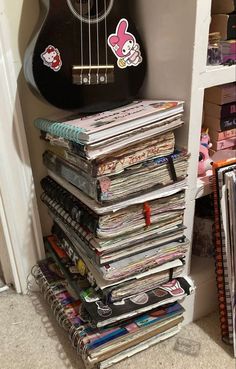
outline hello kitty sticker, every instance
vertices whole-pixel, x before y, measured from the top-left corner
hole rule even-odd
[[[54,71],[54,72],[58,72],[61,68],[62,64],[60,53],[58,49],[51,45],[49,45],[41,55],[44,65],[45,65]]]
[[[123,18],[119,22],[116,29],[115,33],[110,35],[108,39],[108,44],[117,58],[117,64],[119,68],[123,69],[127,67],[133,66],[137,66],[143,61],[141,54],[139,45],[136,41],[135,36],[127,31],[129,25],[127,20]]]

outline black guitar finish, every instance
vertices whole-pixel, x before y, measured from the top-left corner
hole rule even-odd
[[[43,23],[37,34],[34,36],[25,53],[24,64],[24,73],[27,81],[34,91],[54,106],[64,109],[76,109],[84,113],[98,112],[114,108],[130,102],[135,98],[143,82],[146,69],[145,53],[138,33],[128,11],[128,0],[41,0],[42,10],[44,17]],[[108,43],[108,39],[111,34],[115,34],[119,23],[122,19],[127,20],[127,29],[123,31],[128,43],[136,47],[137,53],[143,58],[131,65],[120,55],[123,51],[125,56],[128,52],[125,45],[122,52],[122,39],[117,39],[118,47],[113,39],[114,49]],[[135,39],[131,40],[134,34]],[[54,55],[54,59],[50,57]]]

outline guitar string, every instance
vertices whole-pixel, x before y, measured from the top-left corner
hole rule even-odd
[[[88,21],[89,25],[89,68],[90,66],[89,71],[89,84],[91,80],[91,67],[92,63],[91,48],[91,25],[90,20],[91,22],[90,6],[90,0],[88,0],[88,9],[89,23]]]
[[[99,72],[100,58],[99,42],[99,28],[98,17],[99,13],[98,4],[98,0],[96,0],[96,10],[97,22],[97,26],[96,24],[97,28],[97,67],[98,65],[97,74],[97,83],[98,81]]]
[[[105,22],[104,21],[105,29],[105,60],[106,70],[105,74],[106,82],[107,84],[107,71],[108,61],[107,46],[107,21],[106,16],[104,20]],[[106,3],[106,0],[104,0],[104,11],[105,15],[107,11]]]
[[[80,20],[81,36],[81,62],[82,68],[84,64],[83,57],[83,24],[82,20]],[[80,14],[82,17],[82,0],[80,0]],[[81,71],[81,84],[83,80],[83,68]]]

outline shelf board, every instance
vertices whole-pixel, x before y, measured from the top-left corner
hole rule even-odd
[[[197,185],[195,197],[196,199],[207,195],[211,193],[212,193],[213,189],[212,184],[212,170],[208,170],[210,171],[207,171],[207,175],[203,177],[198,177],[197,180]]]
[[[219,65],[221,66],[207,66],[205,71],[200,74],[200,87],[203,88],[207,88],[211,87],[228,83],[235,82],[236,78],[236,65],[228,66],[223,66]]]

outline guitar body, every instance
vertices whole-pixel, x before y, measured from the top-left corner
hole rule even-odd
[[[24,64],[24,75],[32,90],[51,104],[59,108],[68,110],[75,109],[84,113],[92,113],[111,109],[131,102],[137,94],[144,80],[146,68],[145,53],[138,33],[128,11],[127,0],[41,0],[43,20],[41,27],[32,39],[25,53]]]

